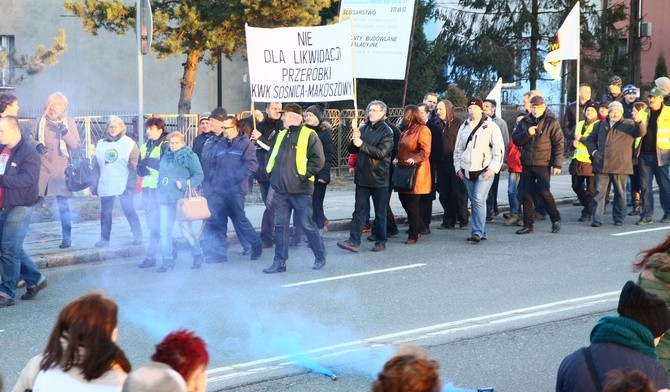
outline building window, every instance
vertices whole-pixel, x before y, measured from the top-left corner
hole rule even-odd
[[[628,52],[628,42],[627,38],[620,38],[617,50],[617,55],[620,56],[627,56]]]
[[[14,73],[15,65],[11,55],[14,51],[14,36],[10,35],[0,35],[0,50],[6,54],[7,63],[5,67],[0,70],[0,89],[5,88],[13,88]]]

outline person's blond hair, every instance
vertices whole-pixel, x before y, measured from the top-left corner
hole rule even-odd
[[[57,103],[62,103],[64,106],[64,110],[63,115],[67,115],[68,105],[68,99],[63,93],[59,92],[55,92],[48,96],[43,109],[43,114],[47,114],[50,107]]]

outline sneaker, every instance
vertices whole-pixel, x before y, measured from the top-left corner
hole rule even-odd
[[[46,279],[43,275],[35,286],[28,286],[26,290],[28,290],[21,297],[22,300],[31,300],[35,298],[37,294],[47,286],[47,281]]]
[[[377,238],[376,237],[373,233],[371,236],[370,234],[367,238],[368,241],[375,242]]]
[[[594,222],[596,221],[592,222],[591,227],[597,228],[602,226],[603,225],[602,222]]]
[[[366,233],[371,232],[371,226],[370,224],[366,224],[363,228],[362,232]]]
[[[664,214],[664,215],[660,221],[660,223],[670,223],[670,215],[668,214]]]
[[[469,224],[466,222],[463,222],[459,223],[458,229],[461,230],[465,230],[469,228]]]
[[[623,226],[624,222],[622,221],[615,221],[614,224],[614,226]]]
[[[473,234],[471,237],[467,238],[467,242],[475,244],[478,243],[482,240],[481,239],[480,235],[476,234]]]
[[[17,289],[20,288],[21,288],[25,287],[26,283],[24,282],[26,281],[22,279],[18,281],[17,285]]]
[[[642,226],[645,225],[649,225],[653,223],[653,221],[651,218],[643,217],[641,218],[636,223],[636,225]]]
[[[486,223],[491,223],[495,222],[495,218],[496,217],[488,215],[490,216],[486,216],[486,220],[485,218]]]
[[[337,241],[337,246],[341,248],[342,249],[348,250],[355,253],[360,251],[360,246],[348,240]]]
[[[318,270],[322,269],[325,265],[326,264],[326,260],[324,259],[320,260],[315,260],[315,261],[312,268],[314,270]]]
[[[372,249],[371,251],[374,252],[381,252],[386,250],[386,248],[385,244],[380,243],[376,243]]]
[[[521,219],[519,216],[512,214],[510,214],[506,221],[502,224],[505,226],[513,226],[517,224]]]
[[[96,245],[94,246],[101,248],[110,246],[109,245],[109,240],[107,240],[102,239],[94,244]]]
[[[7,298],[3,296],[0,296],[0,308],[11,306],[13,306],[15,303],[14,299],[10,298]]]
[[[537,221],[547,220],[546,219],[546,214],[541,214],[536,212],[534,216],[534,220]]]
[[[559,221],[555,221],[557,222],[553,222],[552,225],[551,233],[558,233],[561,229],[561,222]]]
[[[512,214],[508,212],[504,213],[503,214],[503,218],[507,220],[508,219],[513,215],[514,214]]]

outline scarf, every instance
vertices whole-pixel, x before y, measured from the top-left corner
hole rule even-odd
[[[649,329],[642,324],[632,319],[621,316],[605,316],[598,321],[591,332],[590,339],[592,343],[602,343],[606,342],[613,343],[630,348],[654,359],[659,360],[654,345],[654,338]]]
[[[38,126],[38,140],[40,144],[45,144],[45,139],[44,134],[46,127],[46,122],[53,124],[57,127],[58,124],[63,124],[67,129],[68,127],[67,117],[55,118],[47,115],[43,115],[40,119]],[[57,139],[59,143],[59,155],[63,156],[68,157],[70,156],[65,142],[62,138],[59,132],[56,132]]]

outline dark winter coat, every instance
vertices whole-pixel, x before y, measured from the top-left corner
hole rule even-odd
[[[322,145],[316,132],[305,126],[291,126],[278,147],[278,152],[270,174],[270,180],[272,188],[277,192],[294,195],[301,194],[313,195],[314,187],[314,181],[309,180],[309,177],[314,176],[323,168],[325,159]],[[307,159],[306,175],[300,175],[297,168],[296,159],[298,140],[301,132],[310,132],[307,145],[306,157],[300,159]]]
[[[239,132],[236,137],[230,139],[223,137],[216,145],[212,154],[210,170],[203,183],[203,189],[206,195],[219,194],[247,194],[249,191],[249,177],[258,170],[258,163],[255,152],[255,147],[248,137],[243,132]]]
[[[39,196],[39,180],[41,163],[39,154],[32,144],[28,143],[23,137],[13,149],[6,164],[5,173],[0,176],[0,182],[3,188],[3,209],[10,209],[17,206],[32,206],[36,204]],[[6,146],[0,145],[0,152]]]
[[[389,126],[383,121],[379,121],[374,124],[367,123],[361,126],[361,139],[363,143],[360,147],[356,147],[351,140],[349,144],[348,149],[349,153],[357,153],[357,160],[354,175],[354,181],[356,185],[368,187],[389,187],[389,178],[392,150],[394,146],[393,137],[393,132]]]
[[[267,117],[261,122],[257,123],[257,129],[262,135],[257,139],[271,148],[269,152],[259,146],[256,147],[256,155],[259,165],[259,169],[255,172],[254,177],[257,181],[266,182],[270,181],[270,174],[267,173],[265,169],[278,133],[283,129],[283,121],[280,119],[274,120]]]
[[[332,126],[328,121],[323,121],[316,127],[306,126],[313,129],[317,134],[322,145],[325,159],[323,168],[316,174],[316,181],[322,180],[321,181],[326,184],[330,183],[331,179],[330,175],[332,165],[335,159],[335,152],[333,140],[331,132],[332,132]]]
[[[562,169],[564,146],[564,136],[557,119],[553,116],[546,113],[538,119],[529,114],[517,124],[512,137],[514,143],[521,149],[521,162],[524,167],[552,167]],[[537,126],[535,135],[530,135],[528,131],[531,126]]]
[[[640,371],[652,381],[657,389],[668,388],[668,378],[667,373],[661,362],[657,360],[653,347],[653,335],[647,328],[633,320],[622,317],[607,316],[598,321],[591,334],[591,355],[598,378],[604,383],[608,372],[615,369],[622,369],[628,372],[635,369]],[[584,354],[584,349],[580,349],[564,358],[558,370],[556,386],[556,392],[596,392],[596,388],[588,369]],[[595,342],[594,336],[601,333],[596,331],[606,328],[608,324],[615,325],[611,330],[612,339],[599,339]]]
[[[593,129],[586,139],[585,144],[591,156],[591,160],[594,173],[611,174],[633,174],[633,152],[632,147],[635,137],[644,136],[647,132],[646,125],[642,122],[636,123],[631,120],[622,118],[610,127],[610,123],[609,119],[602,120],[595,124]]]

